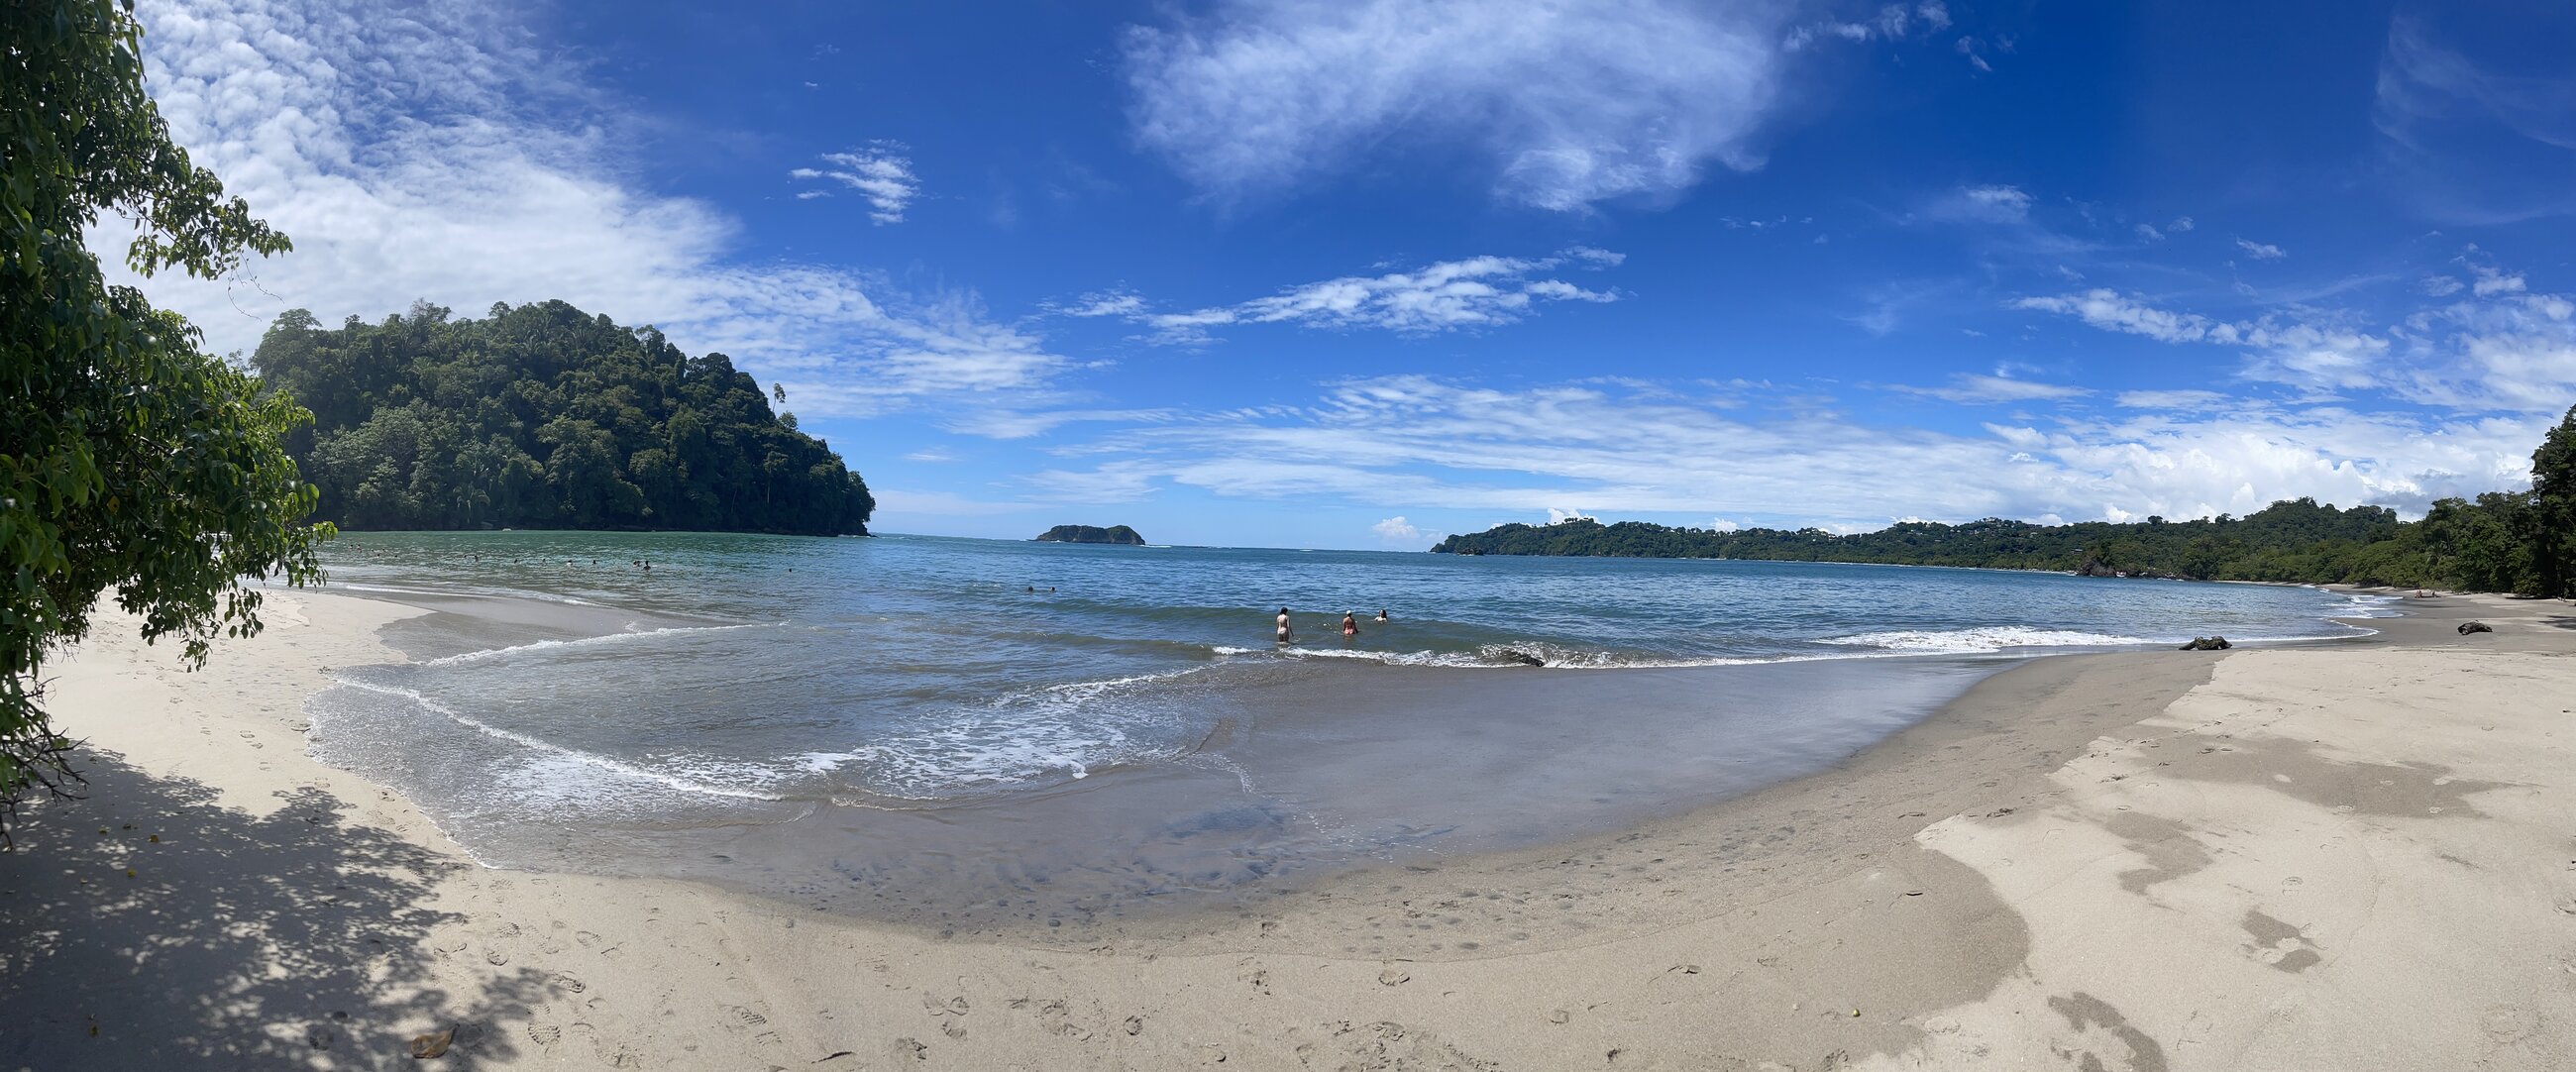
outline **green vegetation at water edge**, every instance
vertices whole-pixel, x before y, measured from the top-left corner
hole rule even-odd
[[[146,276],[171,268],[212,280],[237,267],[247,253],[282,253],[290,245],[175,144],[144,87],[140,28],[127,4],[106,0],[14,0],[0,11],[0,254],[0,477],[0,568],[9,579],[0,602],[0,842],[24,792],[38,787],[60,793],[77,777],[65,763],[70,746],[42,710],[44,657],[87,636],[93,610],[110,590],[148,639],[178,636],[186,662],[202,664],[213,637],[256,634],[262,593],[241,580],[280,576],[297,585],[319,578],[314,547],[331,529],[303,523],[315,499],[281,446],[281,436],[308,417],[288,400],[258,394],[251,378],[200,350],[198,331],[178,315],[155,309],[134,288],[108,285],[82,237],[107,213],[133,225],[126,263]]]
[[[1545,526],[1507,524],[1476,534],[1450,536],[1432,549],[1434,553],[1747,559],[2030,569],[2156,577],[2438,587],[2535,595],[2576,595],[2576,409],[2572,409],[2535,453],[2533,490],[2439,500],[2422,520],[2403,523],[2391,509],[2367,506],[2340,509],[2305,498],[2280,502],[2248,517],[2126,523],[2096,522],[2050,526],[1994,518],[1957,525],[1907,521],[1876,532],[1839,536],[1817,528],[1720,531],[1628,522],[1607,525],[1581,518]]]
[[[353,317],[337,329],[322,328],[308,311],[292,310],[272,324],[253,359],[265,383],[313,410],[316,426],[287,440],[303,471],[320,489],[319,515],[352,529],[451,529],[489,527],[735,531],[821,535],[862,534],[875,502],[863,482],[824,442],[798,431],[793,414],[773,415],[772,397],[721,353],[689,357],[652,328],[629,329],[556,300],[516,307],[496,303],[486,319],[454,319],[448,309],[422,304],[372,325]]]

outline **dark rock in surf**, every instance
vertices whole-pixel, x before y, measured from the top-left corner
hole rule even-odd
[[[2493,633],[2492,627],[2483,622],[2475,621],[2468,621],[2460,624],[2457,628],[2458,634],[2467,635],[2475,633]]]
[[[1497,653],[1497,657],[1506,663],[1534,667],[1542,667],[1546,665],[1545,660],[1539,656],[1513,649],[1505,649]]]
[[[1034,538],[1032,542],[1055,542],[1109,544],[1143,546],[1146,542],[1137,531],[1124,524],[1107,528],[1080,525],[1059,525]]]
[[[2197,637],[2192,641],[2182,646],[2179,650],[2189,651],[2204,650],[2226,650],[2232,647],[2231,643],[2223,636],[2211,636],[2209,637]]]

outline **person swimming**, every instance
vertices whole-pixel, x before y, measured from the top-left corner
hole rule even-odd
[[[1375,622],[1383,624],[1390,621],[1388,610],[1381,609],[1375,617]]]
[[[1279,643],[1289,643],[1292,639],[1293,635],[1288,608],[1282,607],[1279,611],[1276,622],[1277,628],[1277,639]]]
[[[1347,639],[1355,638],[1359,632],[1357,621],[1354,612],[1346,611],[1341,624],[1343,636]]]

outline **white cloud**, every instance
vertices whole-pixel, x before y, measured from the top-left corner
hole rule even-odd
[[[1935,398],[1955,403],[1974,405],[2019,402],[2065,400],[2092,394],[2090,390],[2074,386],[2028,381],[2000,376],[1960,373],[1952,376],[1948,384],[1936,387],[1893,386],[1892,390]]]
[[[1893,40],[1903,39],[1916,32],[1937,33],[1948,28],[1953,22],[1946,5],[1938,0],[1926,0],[1916,4],[1893,3],[1884,5],[1870,17],[1854,21],[1829,20],[1796,27],[1785,36],[1782,46],[1789,51],[1800,51],[1824,40],[1837,40],[1857,43],[1880,39]],[[1973,46],[1964,37],[1957,49],[1973,56]]]
[[[934,447],[909,452],[901,456],[906,460],[925,463],[947,463],[957,461],[957,456],[944,449]]]
[[[2174,389],[2170,390],[2142,390],[2122,392],[2115,397],[2116,405],[2126,408],[2169,410],[2200,410],[2217,408],[2231,402],[2230,396],[2217,392],[2195,389]]]
[[[2426,294],[2435,297],[2444,297],[2455,294],[2464,289],[2466,285],[2456,277],[2445,275],[2435,275],[2422,279],[2422,288]]]
[[[1761,161],[1750,140],[1776,104],[1780,62],[1774,4],[1709,5],[1679,0],[1614,0],[1578,5],[1515,0],[1224,0],[1208,15],[1128,32],[1123,43],[1134,135],[1200,187],[1226,198],[1272,192],[1316,175],[1340,170],[1389,143],[1416,150],[1427,143],[1475,154],[1503,199],[1552,210],[1577,210],[1607,198],[1672,194],[1693,185],[1708,162],[1748,171]]]
[[[474,316],[490,305],[558,298],[629,324],[659,324],[683,348],[720,351],[797,391],[804,417],[866,415],[935,398],[966,408],[1037,391],[1072,366],[1032,335],[986,318],[969,294],[904,295],[861,273],[810,265],[737,261],[738,223],[711,205],[632,186],[620,106],[579,82],[580,68],[534,47],[513,6],[460,3],[423,7],[305,0],[177,0],[143,6],[148,82],[177,141],[296,244],[293,253],[248,264],[240,278],[208,283],[171,274],[140,281],[121,271],[124,232],[106,225],[89,237],[117,273],[202,327],[212,350],[251,349],[274,314],[303,306],[329,324],[351,315],[374,319],[424,298]]]
[[[1150,328],[1150,341],[1178,345],[1203,345],[1212,341],[1214,329],[1233,325],[1277,323],[1332,329],[1370,328],[1417,334],[1509,324],[1530,314],[1539,303],[1557,301],[1604,303],[1618,300],[1615,291],[1589,289],[1543,274],[1564,267],[1604,269],[1625,259],[1618,253],[1576,246],[1557,255],[1543,258],[1476,257],[1436,263],[1417,270],[1370,276],[1349,276],[1296,286],[1270,296],[1237,304],[1158,314],[1139,296],[1126,291],[1087,295],[1056,311],[1075,317],[1115,316]]]
[[[1961,188],[1935,201],[1926,208],[1925,215],[1933,219],[1962,223],[2019,223],[2026,220],[2033,202],[2031,195],[2014,185],[1980,185]]]
[[[1050,310],[1063,315],[1084,318],[1133,316],[1145,311],[1146,303],[1142,296],[1131,291],[1115,290],[1082,295],[1070,305],[1052,306]]]
[[[2235,243],[2238,247],[2256,260],[2274,260],[2284,258],[2288,255],[2284,249],[2277,245],[2256,242],[2238,237]]]
[[[2196,226],[2194,218],[2187,216],[2177,218],[2168,225],[2166,231],[2180,233],[2192,231]]]
[[[1596,520],[1592,515],[1585,513],[1578,508],[1574,509],[1565,509],[1554,507],[1546,507],[1546,513],[1549,526],[1575,520]]]
[[[1384,542],[1395,544],[1411,544],[1425,541],[1426,534],[1408,521],[1406,517],[1400,515],[1380,520],[1369,527]]]
[[[2336,406],[2244,405],[2213,413],[2145,412],[2114,418],[2060,418],[2043,428],[2000,422],[1968,435],[1866,426],[1830,413],[1785,409],[1764,420],[1670,395],[1572,383],[1507,389],[1414,376],[1391,376],[1334,385],[1316,404],[1273,415],[1213,417],[1118,433],[1097,470],[1053,474],[1057,486],[1142,494],[1166,482],[1235,498],[1319,498],[1405,508],[1544,513],[1548,518],[1649,513],[1802,518],[1874,528],[1900,515],[1967,520],[1983,516],[2096,518],[2118,511],[2179,517],[2250,512],[2281,498],[2309,495],[2339,504],[2378,503],[2418,511],[2434,497],[2499,489],[2527,479],[2527,455],[2556,414],[2453,418],[2419,413],[2358,413]]]
[[[1975,36],[1962,36],[1956,40],[1954,48],[1972,66],[1981,72],[1991,73],[1994,69],[1990,62],[1983,56],[1981,43]]]
[[[1745,527],[1742,523],[1721,517],[1712,519],[1708,527],[1713,531],[1721,533],[1730,533],[1738,531]]]
[[[2138,335],[2168,343],[2198,343],[2239,347],[2244,351],[2243,377],[2322,392],[2371,391],[2407,405],[2430,404],[2471,412],[2526,413],[2563,411],[2576,397],[2576,300],[2564,295],[2530,293],[2522,277],[2490,268],[2476,268],[2485,290],[2374,330],[2358,314],[2297,306],[2255,319],[2231,321],[2164,309],[2109,289],[2021,299],[2013,307],[2070,315],[2103,330]],[[2437,288],[2439,296],[2458,297],[2461,286]]]
[[[2472,271],[2477,277],[2471,289],[2477,297],[2489,297],[2494,295],[2524,292],[2528,288],[2523,276],[2516,274],[2508,274],[2489,266],[2472,266]]]
[[[902,142],[878,140],[852,150],[821,155],[820,159],[832,167],[821,169],[808,167],[792,169],[789,178],[802,181],[829,179],[860,194],[871,206],[871,220],[880,225],[903,222],[905,210],[920,195],[920,184]],[[800,200],[828,196],[827,190],[805,190],[796,195]]]
[[[2152,225],[2145,223],[2135,224],[2134,230],[2142,239],[2148,242],[2160,242],[2166,237],[2164,233]]]
[[[2024,298],[2013,303],[2014,307],[2076,316],[2096,328],[2145,336],[2162,342],[2235,341],[2235,327],[2194,314],[2165,311],[2107,288],[2096,288],[2080,294]]]

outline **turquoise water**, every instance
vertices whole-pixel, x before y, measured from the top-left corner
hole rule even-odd
[[[2369,602],[2302,588],[2094,579],[2034,573],[1756,562],[1462,557],[1366,552],[1083,546],[900,536],[841,540],[690,534],[362,533],[329,547],[332,583],[361,591],[477,596],[399,637],[418,662],[342,670],[347,686],[316,700],[317,748],[329,759],[395,781],[486,859],[525,866],[637,867],[636,858],[696,854],[698,873],[795,871],[773,859],[754,866],[706,838],[673,849],[670,831],[733,830],[717,842],[763,841],[745,831],[834,817],[853,844],[903,845],[873,814],[933,815],[951,840],[962,817],[1109,782],[1196,787],[1146,804],[1086,791],[1098,814],[1135,814],[1083,837],[1215,839],[1229,861],[1258,840],[1285,859],[1543,835],[1549,814],[1619,816],[1733,792],[1828,763],[1906,724],[2014,654],[2174,643],[2200,633],[2275,642],[2354,635],[2327,616],[2367,616]],[[1516,785],[1507,801],[1454,785],[1385,791],[1388,758],[1400,768],[1448,764]],[[847,844],[828,853],[841,874],[887,872]],[[1175,810],[1214,817],[1175,836],[1150,816]],[[1298,640],[1274,644],[1273,617],[1286,605]],[[988,851],[1025,859],[1029,846],[1004,837]],[[1248,808],[1250,831],[1227,832],[1229,808]],[[1339,635],[1342,611],[1359,612],[1359,636]]]

